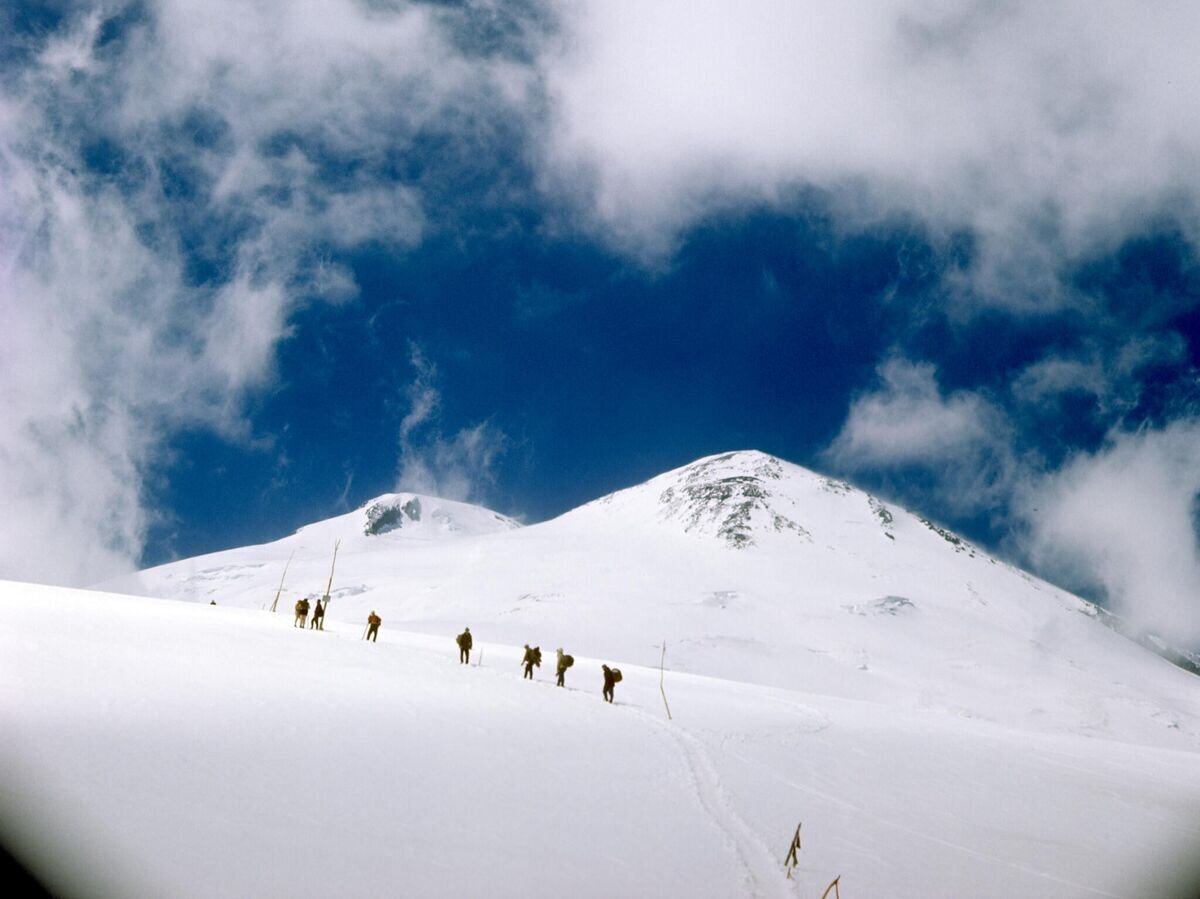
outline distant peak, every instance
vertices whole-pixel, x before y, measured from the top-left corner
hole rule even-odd
[[[421,533],[466,534],[508,530],[520,527],[519,522],[481,506],[413,493],[383,494],[359,507],[363,518],[363,534],[369,537],[399,531],[414,530]]]
[[[367,505],[365,510],[366,520],[364,527],[364,534],[369,536],[385,533],[402,527],[406,521],[416,522],[421,520],[422,508],[420,498],[416,495],[406,499],[402,496],[389,495],[385,497],[378,498]]]

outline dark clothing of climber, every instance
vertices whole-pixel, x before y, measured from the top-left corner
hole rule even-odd
[[[556,685],[560,687],[565,687],[565,672],[572,665],[574,660],[571,656],[564,654],[562,648],[556,649]]]
[[[524,669],[524,678],[533,679],[533,667],[540,664],[540,648],[535,648],[531,649],[528,645],[525,645],[525,651],[523,659]]]
[[[469,628],[465,628],[463,633],[456,637],[456,642],[460,650],[460,664],[469,664],[469,658],[473,643]]]
[[[606,665],[602,665],[604,679],[603,696],[607,702],[612,703],[615,686],[615,678],[612,670]]]

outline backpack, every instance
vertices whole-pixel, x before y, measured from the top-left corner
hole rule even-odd
[[[620,670],[616,668],[612,668],[611,671],[614,684],[615,683],[620,683],[623,678]]]
[[[540,647],[535,647],[531,653],[531,657],[534,665],[540,667],[541,662],[542,658],[541,654]]]
[[[574,663],[573,656],[569,655],[564,655],[561,662],[561,666],[564,670],[571,667]]]

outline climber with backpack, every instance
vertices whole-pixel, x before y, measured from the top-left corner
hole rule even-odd
[[[541,659],[540,647],[530,648],[528,644],[524,644],[525,651],[522,662],[525,668],[523,678],[533,679],[533,667],[536,666],[540,667]]]
[[[309,611],[309,602],[306,596],[297,601],[295,608],[295,614],[294,627],[305,628],[307,618]]]
[[[619,669],[610,667],[606,665],[602,665],[604,680],[603,695],[606,702],[613,703],[614,685],[622,680],[622,675]]]
[[[565,686],[565,671],[575,663],[573,657],[564,653],[561,647],[556,650],[557,658],[556,666],[557,686],[561,687]]]

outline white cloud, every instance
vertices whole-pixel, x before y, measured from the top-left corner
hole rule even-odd
[[[1029,524],[1027,552],[1040,569],[1064,582],[1104,587],[1114,609],[1145,629],[1193,647],[1200,646],[1200,554],[1197,541],[1197,498],[1200,493],[1200,420],[1180,420],[1165,428],[1113,433],[1104,447],[1092,454],[1081,454],[1057,472],[1032,480],[1020,494],[1018,508]]]
[[[1082,359],[1053,355],[1027,366],[1014,381],[1012,388],[1015,397],[1023,402],[1033,405],[1045,404],[1067,393],[1079,392],[1100,396],[1108,390],[1108,381],[1101,362],[1094,358]]]
[[[49,39],[39,55],[39,61],[44,72],[47,76],[61,80],[75,73],[91,71],[94,64],[93,50],[104,19],[103,13],[99,10],[92,10],[82,16],[74,29],[53,36]]]
[[[410,345],[410,360],[417,376],[407,389],[408,410],[399,427],[400,458],[396,490],[415,492],[459,501],[486,502],[489,490],[494,486],[494,466],[507,448],[508,441],[503,432],[487,421],[458,430],[452,437],[443,436],[440,426],[441,393],[437,385],[438,370],[417,345]]]
[[[1072,299],[1059,278],[1064,267],[1092,250],[1108,247],[1162,211],[1179,215],[1193,238],[1197,236],[1195,167],[1200,160],[1200,112],[1191,95],[1200,7],[1186,1],[1157,4],[1152,16],[1134,4],[1111,2],[1065,5],[1016,0],[1010,2],[757,0],[735,7],[713,0],[640,3],[634,0],[585,0],[567,5],[566,33],[541,60],[553,117],[544,152],[548,189],[572,196],[587,221],[621,247],[651,256],[670,250],[679,231],[718,208],[785,199],[797,184],[831,190],[845,221],[900,212],[920,216],[936,236],[968,227],[977,242],[978,258],[962,284],[1012,308],[1046,308]]]
[[[966,391],[943,394],[937,382],[935,367],[894,357],[879,367],[879,387],[854,399],[841,431],[825,452],[825,457],[836,469],[851,472],[923,472],[931,482],[933,498],[951,513],[963,514],[994,509],[1007,498],[1018,463],[1012,448],[1013,430],[1004,411],[977,393]]]
[[[1140,376],[1147,367],[1158,365],[1177,365],[1186,361],[1187,349],[1184,339],[1179,334],[1128,337],[1122,333],[1118,347],[1106,346],[1096,338],[1088,339],[1081,350],[1073,355],[1053,353],[1027,366],[1013,379],[1011,390],[1015,400],[1030,406],[1050,407],[1065,394],[1082,393],[1096,397],[1102,415],[1118,415],[1135,405],[1140,391]]]

